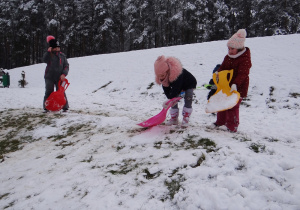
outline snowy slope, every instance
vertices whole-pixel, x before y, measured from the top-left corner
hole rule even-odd
[[[166,99],[160,86],[151,85],[154,81],[153,64],[156,58],[162,54],[179,58],[183,64],[198,80],[198,86],[208,82],[215,65],[222,62],[227,52],[226,41],[213,42],[146,50],[69,59],[70,71],[68,77],[70,85],[67,91],[71,112],[61,115],[41,114],[44,91],[43,75],[46,64],[39,64],[10,70],[11,80],[11,88],[0,88],[0,140],[5,141],[19,140],[23,149],[4,154],[0,166],[0,208],[15,209],[203,209],[300,209],[300,133],[299,129],[300,107],[300,76],[299,72],[300,60],[300,35],[289,35],[247,39],[246,44],[251,50],[253,67],[251,68],[248,98],[240,108],[240,123],[239,132],[234,134],[219,130],[211,130],[206,127],[214,122],[216,117],[205,112],[207,90],[196,90],[190,127],[184,130],[162,125],[148,129],[144,129],[136,125],[160,112],[163,103]],[[24,70],[29,84],[24,88],[19,88],[18,83]],[[184,102],[180,102],[181,109]]]

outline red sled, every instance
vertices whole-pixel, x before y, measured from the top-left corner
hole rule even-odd
[[[65,91],[68,87],[70,83],[69,83],[67,79],[63,79],[65,80],[63,81],[60,80],[58,83],[58,90],[54,92],[52,92],[45,102],[45,108],[50,111],[59,111],[64,107],[66,103],[66,99],[64,93]]]
[[[160,124],[164,122],[166,118],[167,113],[169,108],[171,107],[181,99],[181,97],[176,97],[172,99],[171,99],[166,103],[167,105],[167,107],[162,109],[162,111],[158,114],[145,121],[141,123],[137,124],[138,125],[142,127],[152,127]]]

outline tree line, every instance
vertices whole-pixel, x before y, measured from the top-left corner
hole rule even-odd
[[[60,42],[62,51],[70,58],[98,54],[120,52],[202,42],[227,39],[240,28],[245,28],[249,37],[258,37],[285,34],[300,33],[300,5],[299,0],[170,0],[45,0],[0,0],[0,41],[1,45],[0,52],[0,67],[7,69],[39,63],[48,46],[45,39],[49,35],[54,35]]]

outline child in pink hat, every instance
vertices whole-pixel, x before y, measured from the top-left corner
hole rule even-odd
[[[167,98],[171,99],[179,96],[182,91],[185,91],[184,104],[183,111],[182,112],[183,118],[181,126],[183,127],[187,127],[189,122],[189,118],[192,112],[192,107],[193,89],[196,89],[197,82],[194,76],[190,72],[183,68],[181,62],[177,58],[173,57],[166,57],[162,55],[158,57],[154,64],[155,80],[157,84],[161,85]],[[178,125],[178,121],[179,111],[178,104],[175,104],[170,110],[171,117],[166,124],[169,125]]]
[[[58,41],[55,37],[50,35],[51,36],[47,36],[47,42],[49,45],[47,52],[45,52],[43,56],[43,60],[47,65],[45,71],[44,77],[45,81],[45,92],[43,104],[44,112],[47,113],[48,111],[45,107],[45,102],[52,92],[54,92],[54,86],[58,91],[58,83],[61,79],[62,82],[68,74],[69,70],[69,64],[67,60],[66,55],[60,51],[60,45]],[[68,100],[67,99],[66,95],[65,93],[65,97],[67,101],[65,106],[63,107],[63,111],[66,112],[69,108]]]
[[[243,98],[247,97],[247,95],[249,84],[249,74],[251,66],[252,66],[250,49],[244,46],[245,41],[246,37],[246,29],[240,29],[228,40],[227,45],[228,49],[228,53],[225,57],[222,64],[217,71],[219,72],[225,70],[229,70],[233,69],[233,76],[231,80],[229,85],[231,86],[232,90],[237,90],[240,94],[240,99],[238,103],[232,108],[228,110],[219,112],[217,114],[217,119],[213,126],[217,127],[225,125],[230,132],[236,132],[238,128],[239,124],[239,107],[241,102]]]

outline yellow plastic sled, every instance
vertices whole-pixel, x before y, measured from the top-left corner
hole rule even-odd
[[[206,113],[213,113],[227,110],[233,108],[238,102],[240,98],[240,93],[235,90],[231,91],[231,87],[229,85],[233,75],[233,69],[229,70],[224,70],[220,72],[218,72],[219,78],[217,82],[217,75],[215,72],[213,75],[213,80],[216,86],[217,86],[217,90],[214,95],[209,98],[206,108]],[[229,78],[228,80],[228,76],[229,74]]]

